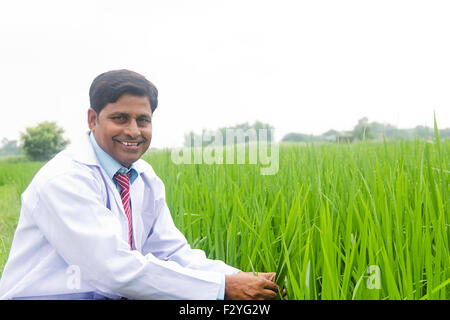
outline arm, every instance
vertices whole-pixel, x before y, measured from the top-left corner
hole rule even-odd
[[[185,268],[175,261],[160,260],[151,253],[144,255],[136,251],[130,251],[127,243],[119,237],[121,226],[112,212],[105,207],[100,195],[100,187],[94,179],[87,173],[77,171],[70,174],[59,175],[47,182],[39,196],[39,200],[32,213],[34,219],[45,237],[67,264],[76,265],[80,268],[82,279],[101,291],[135,299],[216,299],[219,289],[222,277],[221,273]]]
[[[160,206],[158,216],[148,237],[143,246],[143,252],[150,252],[159,258],[164,260],[173,261],[184,267],[197,270],[206,270],[218,272],[225,274],[232,274],[240,271],[240,270],[226,264],[222,261],[218,260],[208,259],[203,250],[191,248],[185,237],[175,226],[169,210],[165,201],[161,201],[159,205]]]

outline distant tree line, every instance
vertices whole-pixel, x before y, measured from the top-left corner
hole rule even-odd
[[[396,139],[413,139],[416,137],[422,139],[434,139],[435,135],[434,129],[426,126],[419,126],[409,129],[401,129],[389,124],[383,124],[376,122],[369,122],[368,118],[364,117],[358,121],[352,131],[339,131],[332,129],[320,135],[311,135],[300,133],[289,133],[284,136],[281,141],[286,142],[351,142],[357,140],[382,140],[385,138],[389,140]],[[63,138],[64,130],[55,123],[46,121],[38,124],[37,126],[26,128],[25,132],[21,133],[20,143],[16,140],[2,139],[0,149],[0,157],[25,155],[29,160],[48,160],[68,145],[69,141]],[[197,134],[192,131],[184,135],[184,146],[196,146],[200,142],[201,146],[205,147],[213,143],[225,145],[231,142],[226,139],[228,130],[235,132],[240,131],[244,137],[242,142],[261,141],[261,134],[265,134],[264,138],[271,142],[274,127],[266,123],[257,121],[251,125],[248,122],[229,127],[225,127],[214,130],[208,130],[204,129],[201,134]],[[450,128],[438,129],[439,138],[450,138]],[[222,141],[215,141],[216,137],[221,137]],[[234,139],[231,143],[236,143]]]
[[[407,129],[401,129],[389,124],[384,124],[376,122],[369,122],[367,117],[365,117],[360,119],[353,129],[350,131],[338,131],[331,129],[320,135],[311,135],[300,133],[287,133],[282,139],[283,142],[337,142],[342,141],[346,142],[366,140],[383,140],[385,137],[387,140],[400,139],[413,139],[416,137],[422,139],[433,139],[435,135],[434,129],[426,126],[416,126],[415,128]],[[442,138],[450,138],[450,128],[445,129],[438,129],[439,137]]]

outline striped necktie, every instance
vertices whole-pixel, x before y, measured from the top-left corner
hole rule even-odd
[[[130,207],[130,181],[129,177],[130,173],[126,174],[121,174],[117,172],[114,176],[115,181],[117,182],[121,189],[120,193],[124,211],[128,221],[128,238],[130,246],[130,250],[132,250],[133,249],[132,242],[133,237],[131,212]]]

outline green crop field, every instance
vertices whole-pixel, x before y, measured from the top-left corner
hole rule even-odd
[[[167,202],[176,223],[193,247],[204,249],[209,258],[221,259],[244,271],[277,271],[277,283],[287,288],[287,299],[450,299],[449,202],[449,161],[450,139],[430,141],[417,140],[340,144],[281,145],[279,152],[279,172],[273,175],[260,175],[260,164],[177,164],[172,163],[170,150],[155,151],[145,157],[165,183]],[[42,163],[14,163],[2,162],[0,168],[0,274],[7,258],[20,208],[20,195]]]

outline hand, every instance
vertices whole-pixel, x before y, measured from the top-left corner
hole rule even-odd
[[[250,272],[246,272],[246,274],[258,276],[256,277],[262,277],[273,282],[275,282],[276,274],[275,272],[264,273],[262,272],[256,273]],[[286,290],[284,287],[281,293],[281,297],[284,298],[286,297]],[[278,289],[279,291],[279,288]]]
[[[256,276],[248,272],[241,272],[231,275],[226,275],[225,280],[225,299],[240,300],[263,300],[276,299],[279,289],[279,287],[273,282],[275,278],[275,273],[260,273]]]
[[[275,282],[276,274],[275,272],[271,272],[269,273],[257,273],[258,278],[259,277],[263,277],[270,281]],[[285,298],[286,296],[286,290],[284,287],[281,293],[282,298]],[[250,274],[252,274],[251,272]],[[279,288],[278,289],[279,291]]]

